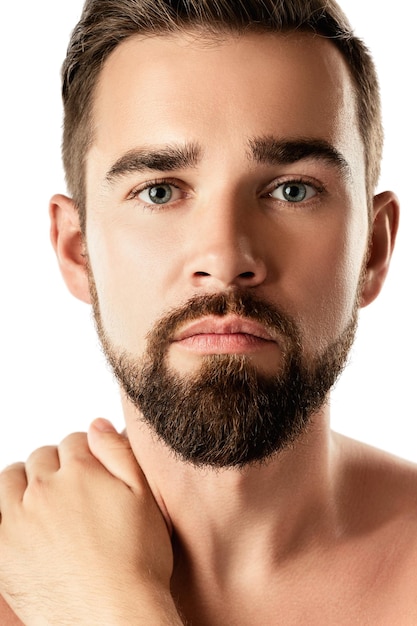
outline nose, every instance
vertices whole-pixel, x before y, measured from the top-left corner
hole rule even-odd
[[[194,223],[194,234],[191,238],[193,242],[189,252],[186,271],[194,287],[199,288],[203,287],[207,290],[223,290],[234,286],[242,288],[258,286],[265,281],[267,274],[266,253],[260,225],[252,214],[251,207],[236,206],[236,202],[223,203],[217,203],[217,209],[213,209],[213,205],[198,210],[198,218]]]

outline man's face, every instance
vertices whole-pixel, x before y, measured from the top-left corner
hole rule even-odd
[[[266,316],[247,315],[247,308],[232,304],[224,317],[196,305],[193,315],[182,314],[168,339],[164,338],[163,366],[181,381],[196,377],[213,359],[239,363],[265,380],[291,370],[287,357],[290,342],[308,374],[340,337],[346,353],[351,337],[368,234],[363,148],[357,127],[355,96],[347,68],[337,50],[325,39],[301,33],[285,35],[253,35],[202,43],[190,36],[134,38],[120,45],[105,63],[95,96],[94,119],[95,140],[87,159],[87,245],[101,327],[108,350],[130,362],[130,370],[149,361],[148,338],[157,321],[194,298],[239,293],[280,312],[284,327],[269,325]],[[284,329],[289,325],[293,328],[290,341]]]

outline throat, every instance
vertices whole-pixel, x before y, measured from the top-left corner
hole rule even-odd
[[[151,427],[142,420],[138,421],[137,411],[124,399],[127,431],[134,453],[146,476],[155,498],[173,531],[176,561],[176,573],[181,579],[196,572],[201,576],[209,575],[220,584],[233,576],[236,571],[246,572],[255,563],[266,573],[321,538],[325,539],[333,533],[336,515],[334,508],[335,481],[338,473],[335,469],[337,455],[333,449],[328,424],[328,408],[313,416],[310,427],[292,446],[274,455],[266,462],[249,464],[241,468],[212,469],[183,462],[161,439],[156,437]]]
[[[236,580],[236,571],[241,576],[267,577],[284,563],[316,548],[319,539],[326,543],[337,533],[337,515],[331,482],[324,463],[319,476],[319,467],[315,471],[298,462],[293,468],[294,450],[288,450],[265,464],[249,467],[242,470],[201,470],[193,474],[186,465],[181,485],[171,491],[175,498],[167,495],[164,499],[173,527],[177,574],[181,578],[195,572],[212,577],[211,583],[222,587],[230,580]]]

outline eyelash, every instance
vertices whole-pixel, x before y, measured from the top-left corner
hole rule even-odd
[[[324,193],[327,189],[322,184],[317,181],[300,176],[294,178],[290,177],[284,180],[275,181],[266,193],[261,196],[279,203],[289,205],[306,204],[314,201],[316,197]],[[283,185],[292,185],[302,184],[311,187],[315,190],[316,195],[304,201],[296,202],[286,201],[271,197],[271,194]],[[140,193],[153,187],[168,185],[181,191],[182,187],[175,181],[169,178],[160,178],[148,181],[133,189],[127,197],[127,200],[137,200]],[[147,203],[143,201],[139,200],[144,207],[150,210],[157,208],[160,210],[164,207],[164,203],[158,204]]]
[[[127,198],[129,200],[136,199],[141,192],[156,186],[169,185],[177,189],[181,190],[180,185],[173,180],[168,178],[160,178],[151,180],[144,183],[133,189],[129,194]]]
[[[292,205],[301,204],[305,204],[308,202],[313,202],[318,199],[317,197],[324,193],[326,190],[325,186],[316,180],[314,180],[300,176],[294,178],[290,177],[283,180],[276,180],[273,185],[273,187],[268,190],[268,192],[264,195],[274,201]],[[287,185],[299,185],[297,184],[304,185],[310,187],[315,190],[315,195],[311,198],[304,201],[296,202],[284,201],[277,198],[272,198],[270,195],[280,187]]]

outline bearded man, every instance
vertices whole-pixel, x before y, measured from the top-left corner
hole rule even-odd
[[[51,202],[52,239],[64,279],[74,296],[91,304],[103,349],[120,384],[127,431],[120,436],[106,420],[94,421],[88,435],[72,434],[57,447],[37,449],[24,464],[11,465],[0,477],[0,590],[4,596],[3,615],[8,624],[195,624],[201,626],[288,624],[416,624],[416,467],[329,431],[329,393],[344,366],[354,338],[359,308],[368,305],[379,293],[388,270],[398,225],[398,202],[391,191],[375,195],[381,157],[382,137],[377,79],[370,55],[333,0],[89,0],[73,34],[62,73],[65,114],[63,153],[70,196],[56,195]]]

